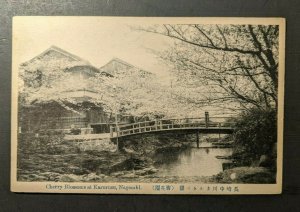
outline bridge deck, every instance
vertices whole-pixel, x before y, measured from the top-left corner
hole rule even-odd
[[[130,124],[122,125],[115,127],[111,127],[110,132],[110,137],[113,138],[121,137],[139,134],[159,132],[166,131],[183,131],[181,130],[190,131],[196,131],[206,133],[224,133],[229,134],[233,132],[233,122],[229,122],[223,117],[218,117],[219,121],[211,121],[207,119],[201,118],[176,119],[160,120],[142,122]]]

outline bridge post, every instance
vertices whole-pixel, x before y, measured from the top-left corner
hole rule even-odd
[[[158,123],[156,119],[155,121],[155,126],[156,132],[158,129]]]
[[[209,113],[207,112],[205,112],[205,125],[207,129],[209,126]]]
[[[196,140],[197,148],[199,148],[199,131],[197,130],[196,136]]]

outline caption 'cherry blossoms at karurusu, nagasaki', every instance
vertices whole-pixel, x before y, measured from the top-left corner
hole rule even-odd
[[[114,58],[100,67],[94,66],[87,60],[59,47],[52,46],[19,66],[18,122],[17,180],[25,182],[33,181],[38,182],[52,181],[59,182],[141,182],[250,183],[268,184],[276,183],[277,137],[277,114],[279,30],[275,25],[204,25],[191,24],[171,25],[166,24],[149,27],[133,27],[133,31],[142,32],[148,36],[155,35],[155,39],[163,38],[169,40],[169,46],[162,51],[151,50],[156,57],[170,68],[170,78],[163,80],[156,74],[121,58]]]

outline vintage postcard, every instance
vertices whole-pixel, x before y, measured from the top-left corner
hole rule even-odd
[[[283,111],[285,39],[285,18],[253,18],[105,17],[33,17],[13,17],[12,106],[11,167],[11,191],[16,192],[142,194],[280,194],[282,187]]]

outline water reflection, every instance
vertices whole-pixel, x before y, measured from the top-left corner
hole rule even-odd
[[[232,154],[232,149],[228,148],[212,148],[210,143],[203,142],[200,144],[200,148],[190,148],[180,151],[175,151],[161,152],[155,156],[156,161],[157,159],[156,167],[160,170],[158,173],[159,176],[211,176],[217,174],[222,171],[222,163],[229,161],[222,159],[217,159],[216,156],[228,156]]]

